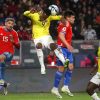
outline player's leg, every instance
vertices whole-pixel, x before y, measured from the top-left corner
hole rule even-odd
[[[55,54],[60,60],[64,65],[64,66],[68,66],[67,65],[69,61],[67,58],[65,59],[61,51],[61,48],[58,48],[57,44],[56,46],[56,42],[55,44],[51,36],[49,35],[45,38],[46,40],[44,41],[48,41],[44,43],[46,47],[47,47],[51,50],[55,52]]]
[[[54,51],[56,56],[57,56],[64,65],[65,66],[67,66],[69,62],[69,60],[67,58],[65,59],[62,53],[61,48],[58,48],[56,44],[54,43],[50,43],[50,49]]]
[[[37,43],[36,46],[37,55],[39,60],[39,62],[41,66],[41,74],[46,74],[46,71],[44,61],[44,55],[42,50],[43,46],[42,43]]]
[[[5,63],[9,61],[11,61],[11,60],[13,56],[13,55],[7,52],[6,52],[2,55],[0,55],[1,56],[3,56],[2,60],[1,58],[0,67],[0,79],[1,83],[0,81],[2,87],[4,87],[4,95],[7,95],[8,91],[7,90],[8,85],[9,87],[9,83],[5,82],[4,78],[5,70]]]
[[[69,96],[73,96],[74,95],[70,92],[69,87],[69,85],[71,81],[72,76],[72,72],[74,68],[73,63],[73,57],[71,52],[69,52],[65,47],[63,50],[63,53],[65,56],[66,57],[69,59],[69,62],[67,70],[65,71],[64,80],[64,85],[61,90],[63,91],[61,92],[64,92],[68,94]]]
[[[86,90],[89,95],[95,100],[100,100],[100,99],[95,91],[99,86],[100,84],[100,76],[97,71],[96,75],[94,75],[90,81],[87,86],[87,89]]]
[[[93,99],[94,100],[100,100],[100,99],[95,91],[98,87],[99,86],[91,82],[89,82],[87,87],[86,91]]]
[[[61,61],[59,59],[57,62],[58,65],[59,63],[58,68],[58,69],[55,74],[54,83],[53,87],[51,91],[51,92],[57,96],[58,98],[62,98],[62,97],[59,92],[58,87],[59,89],[59,84],[63,75],[64,69],[64,67]]]
[[[5,64],[4,60],[6,59],[6,56],[2,54],[1,56],[0,54],[0,85],[3,86],[4,84],[4,78],[5,68]]]

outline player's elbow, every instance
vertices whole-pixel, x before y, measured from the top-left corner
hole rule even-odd
[[[18,43],[16,44],[13,45],[18,49],[20,49],[20,43]]]
[[[26,11],[22,14],[25,16],[27,16],[30,12],[31,11]]]
[[[58,36],[60,40],[64,40],[65,38],[64,34],[60,33],[59,34]]]

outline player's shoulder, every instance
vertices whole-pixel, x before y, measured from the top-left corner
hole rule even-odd
[[[61,22],[59,22],[58,27],[59,28],[61,29],[62,28],[66,26]]]
[[[17,34],[17,30],[16,32],[13,28],[12,31],[14,34]]]
[[[64,25],[60,20],[58,26],[59,27],[63,27]]]

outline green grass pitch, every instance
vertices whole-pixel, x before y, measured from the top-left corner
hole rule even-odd
[[[5,96],[1,94],[0,95],[0,100],[58,100],[60,99],[56,98],[56,96],[50,93],[9,93],[9,94]],[[91,100],[91,98],[85,93],[80,93],[82,92],[78,93],[74,93],[74,97],[70,97],[67,95],[63,93],[61,93],[61,94],[63,98],[59,100]]]

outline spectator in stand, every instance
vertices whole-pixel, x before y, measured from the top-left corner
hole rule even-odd
[[[5,19],[3,11],[1,14],[0,12],[0,25],[4,24],[1,22],[4,22]]]
[[[27,23],[27,31],[30,31],[31,33],[32,28],[32,24],[31,20],[28,20]]]
[[[96,31],[93,29],[91,25],[88,25],[88,28],[84,31],[83,35],[85,40],[93,40],[97,39]]]
[[[15,19],[14,13],[11,12],[7,15],[11,18],[14,18]]]
[[[17,14],[16,13],[18,10],[18,6],[16,5],[19,5],[14,3],[16,2],[11,0],[11,3],[10,1],[7,8],[8,12],[12,12],[13,14]]]
[[[49,55],[45,58],[45,62],[48,64],[53,66],[56,65],[56,57],[54,53],[54,51],[50,51]]]
[[[19,39],[22,40],[23,40],[23,38],[22,34],[24,29],[23,26],[20,26],[19,30],[17,31]]]
[[[100,13],[98,13],[96,17],[96,23],[99,24],[100,24]]]
[[[19,30],[20,26],[22,26],[22,24],[21,20],[17,20],[16,25],[14,28],[17,30]]]
[[[82,18],[81,23],[81,30],[80,34],[83,38],[84,40],[84,33],[86,30],[85,22]]]
[[[97,10],[95,6],[92,10],[93,16],[93,18],[96,18],[98,10],[97,12]]]
[[[26,26],[24,29],[23,26],[20,26],[20,28],[17,33],[18,33],[19,38],[22,40],[29,40],[28,33],[26,30]]]
[[[93,22],[93,15],[91,10],[90,9],[89,7],[86,15],[84,19],[85,20],[86,28],[90,23],[92,26]]]

